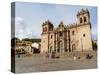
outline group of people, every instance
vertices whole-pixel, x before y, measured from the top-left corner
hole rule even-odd
[[[59,58],[59,55],[56,54],[56,52],[52,52],[50,53],[46,52],[45,55],[46,58]]]
[[[60,55],[56,55],[58,54],[56,52],[52,52],[50,53],[46,52],[45,55],[46,58],[60,58]],[[73,60],[81,59],[81,57],[76,55],[77,54],[73,54]],[[85,58],[88,59],[92,59],[93,55],[87,54],[86,54]]]
[[[90,59],[92,59],[93,55],[87,54],[86,54],[85,58],[89,60]],[[74,54],[73,53],[73,58],[74,60],[79,59],[82,57],[78,57]]]

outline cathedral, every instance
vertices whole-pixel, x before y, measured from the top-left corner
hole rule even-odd
[[[92,47],[91,29],[90,14],[88,10],[89,9],[80,9],[82,10],[78,11],[77,15],[76,13],[77,22],[73,24],[65,25],[64,24],[61,20],[60,25],[59,23],[58,27],[55,28],[54,26],[49,20],[44,22],[42,25],[41,41],[41,53],[46,52],[50,53],[52,52],[56,52],[60,53],[65,52],[83,51],[89,51],[93,50]]]

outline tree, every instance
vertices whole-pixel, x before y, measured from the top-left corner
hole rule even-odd
[[[97,51],[97,40],[93,40],[92,42],[93,50],[96,51]]]
[[[21,40],[26,41],[31,41],[32,43],[37,42],[41,42],[41,39],[37,38],[33,39],[25,38]]]

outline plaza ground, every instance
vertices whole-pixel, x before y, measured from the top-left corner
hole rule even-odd
[[[24,56],[26,57],[22,56],[20,58],[16,57],[15,68],[16,73],[21,73],[36,72],[43,72],[52,71],[67,70],[71,70],[86,69],[90,69],[97,68],[97,62],[96,55],[94,58],[90,59],[89,60],[84,58],[83,56],[83,58],[74,60],[73,58],[69,58],[68,56],[68,58],[64,57],[65,58],[61,57],[63,58],[57,58],[53,59],[44,57],[45,56],[34,55],[32,56]]]

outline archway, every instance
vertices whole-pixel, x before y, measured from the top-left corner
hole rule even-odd
[[[51,45],[50,50],[49,52],[52,53],[53,49]]]
[[[74,44],[72,44],[72,51],[75,51],[76,49],[76,45]]]
[[[64,42],[61,40],[59,43],[59,52],[62,52],[64,49]]]

